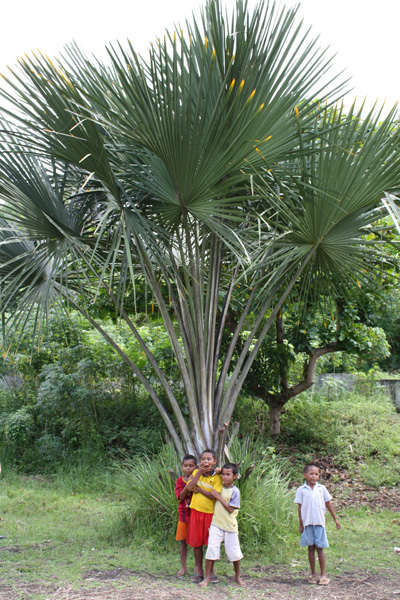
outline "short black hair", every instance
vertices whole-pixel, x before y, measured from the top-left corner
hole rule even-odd
[[[310,464],[306,464],[303,469],[303,474],[307,474],[309,469],[313,467],[317,468],[320,472],[320,467],[314,463],[308,463]]]
[[[186,454],[182,459],[181,464],[183,465],[184,462],[188,460],[193,460],[195,464],[197,464],[197,460],[195,456],[188,454]]]
[[[206,453],[208,453],[212,455],[215,460],[216,460],[217,456],[216,457],[216,452],[213,450],[208,448],[206,449],[201,453],[201,457]]]
[[[238,467],[236,464],[232,463],[227,463],[222,467],[221,472],[222,474],[222,470],[225,469],[231,470],[234,475],[237,475],[238,473]]]

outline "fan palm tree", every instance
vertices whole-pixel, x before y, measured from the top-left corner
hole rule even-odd
[[[21,60],[2,92],[6,101],[0,163],[1,232],[0,261],[2,311],[7,314],[8,340],[34,314],[38,333],[50,309],[75,309],[89,321],[122,357],[155,402],[179,452],[198,453],[207,446],[222,450],[229,420],[252,361],[282,305],[299,278],[324,277],[333,282],[344,278],[348,281],[365,271],[364,248],[374,252],[365,235],[382,195],[398,186],[399,136],[391,127],[391,115],[379,126],[376,118],[331,111],[310,98],[312,86],[329,70],[330,62],[295,21],[295,9],[278,9],[274,3],[261,2],[250,16],[245,2],[238,0],[232,20],[223,17],[219,1],[209,0],[200,20],[166,35],[153,46],[146,62],[131,47],[109,47],[109,65],[88,60],[75,45],[68,47],[64,57],[54,62],[39,52]],[[138,278],[144,278],[165,324],[180,374],[187,411],[182,408],[167,377],[136,328],[124,301]],[[105,293],[140,345],[160,384],[155,386],[94,317],[91,305],[98,293]],[[222,334],[237,285],[244,293],[237,329],[226,354],[221,356]],[[251,311],[257,315],[232,374],[228,375],[233,349]],[[314,98],[327,93],[313,89]]]

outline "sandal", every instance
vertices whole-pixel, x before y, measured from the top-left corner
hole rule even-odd
[[[330,579],[328,578],[324,578],[319,581],[319,585],[328,585],[330,583]]]
[[[212,584],[216,584],[219,583],[219,578],[215,575],[212,577],[210,577],[210,581]]]
[[[193,576],[191,577],[191,581],[195,583],[199,583],[203,581],[204,579],[204,577],[199,575],[195,576]]]
[[[317,580],[316,576],[312,575],[310,575],[308,579],[309,583],[314,585],[317,584]]]

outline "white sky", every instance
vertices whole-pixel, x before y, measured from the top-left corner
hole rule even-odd
[[[135,49],[142,55],[153,40],[176,22],[181,23],[203,4],[202,0],[112,0],[105,2],[100,0],[3,0],[1,9],[0,72],[4,72],[6,65],[14,66],[16,57],[37,47],[52,57],[74,38],[87,54],[103,55],[103,49],[107,42],[118,40],[123,42],[129,37]],[[352,77],[351,85],[354,89],[348,97],[350,102],[356,96],[360,100],[367,96],[369,105],[378,98],[380,105],[386,99],[389,108],[400,98],[399,55],[399,43],[400,4],[394,0],[301,0],[299,13],[306,25],[312,27],[313,38],[320,35],[321,47],[330,46],[333,54],[338,53],[335,63],[337,71],[346,68],[346,74]],[[223,0],[225,6],[232,7],[235,0]],[[293,0],[285,0],[287,5],[298,4]]]

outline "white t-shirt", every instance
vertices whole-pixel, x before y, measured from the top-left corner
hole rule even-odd
[[[304,527],[311,525],[320,525],[325,527],[325,517],[326,507],[325,503],[331,500],[332,497],[323,485],[316,483],[312,489],[307,483],[305,483],[297,489],[294,502],[301,505],[301,516]]]

